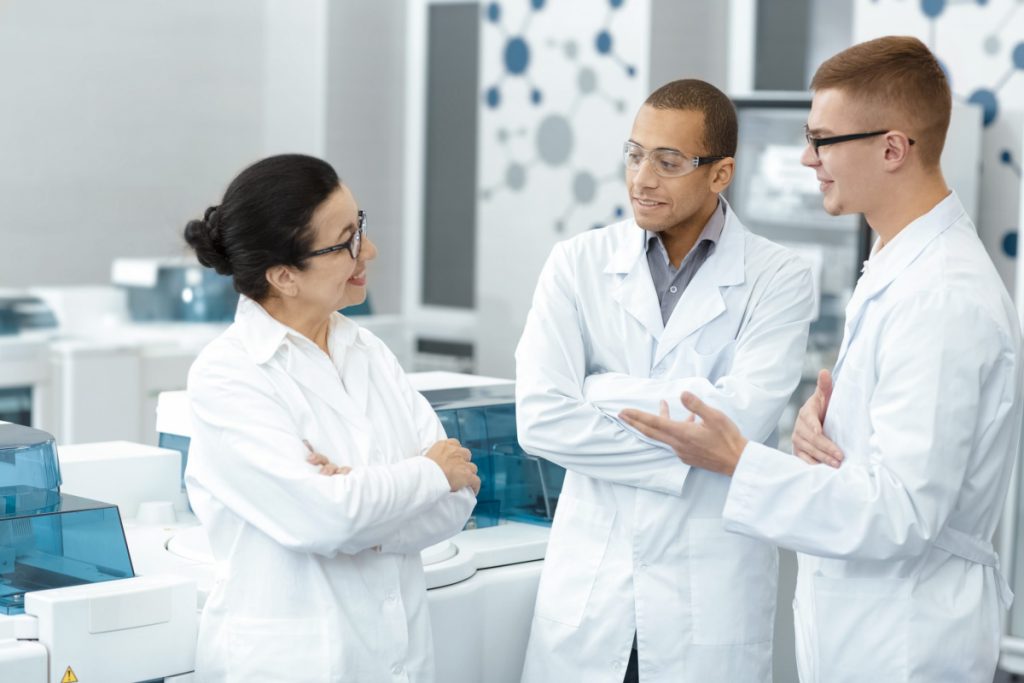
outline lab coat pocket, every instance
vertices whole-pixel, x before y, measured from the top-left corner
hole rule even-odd
[[[313,683],[331,679],[333,673],[327,645],[327,621],[322,618],[259,618],[229,617],[227,621],[228,646],[226,683],[240,683],[289,681],[295,683]]]
[[[536,611],[537,616],[577,628],[581,622],[595,582],[598,570],[606,551],[614,517],[612,510],[576,499],[562,496],[559,501],[550,535],[537,597]]]
[[[731,645],[759,643],[772,640],[778,572],[778,550],[770,544],[723,530],[721,518],[691,519],[687,525],[691,607],[693,616],[693,642],[698,645]]]
[[[908,629],[912,581],[908,579],[852,578],[832,578],[815,574],[813,580],[815,631],[817,649],[815,666],[820,680],[838,683],[868,681],[895,683],[908,680]]]

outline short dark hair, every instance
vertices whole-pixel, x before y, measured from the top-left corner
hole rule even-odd
[[[655,90],[644,103],[658,109],[673,109],[689,111],[698,111],[703,113],[705,154],[711,156],[734,156],[737,148],[738,127],[736,110],[730,98],[713,85],[698,79],[680,79],[668,83]]]
[[[188,221],[184,231],[184,239],[195,250],[199,262],[223,275],[232,275],[235,290],[256,301],[262,301],[267,295],[269,284],[266,279],[266,270],[276,265],[289,265],[304,269],[304,258],[312,249],[315,236],[310,224],[313,213],[340,185],[340,179],[330,164],[317,158],[298,154],[285,154],[266,158],[246,168],[229,185],[220,205],[208,207],[202,219]]]
[[[907,36],[887,36],[855,45],[833,56],[820,65],[811,82],[811,90],[837,89],[862,102],[870,114],[872,127],[909,125],[909,132],[914,137],[923,163],[928,166],[938,167],[951,118],[952,98],[947,78],[937,58],[919,39]]]

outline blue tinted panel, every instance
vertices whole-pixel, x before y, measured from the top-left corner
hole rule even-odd
[[[61,482],[56,449],[53,437],[48,433],[25,426],[13,424],[0,424],[0,487],[24,485],[57,491]]]
[[[23,611],[25,592],[132,577],[134,574],[117,508],[111,505],[41,489],[21,486],[0,488],[0,499],[10,511],[0,517],[0,614],[15,614]]]
[[[519,446],[516,434],[514,395],[512,384],[498,387],[483,387],[486,391],[459,389],[424,393],[434,406],[448,436],[457,439],[470,450],[481,480],[481,487],[473,513],[466,528],[479,528],[497,525],[503,519],[550,525],[564,478],[564,470],[551,462],[528,455]]]

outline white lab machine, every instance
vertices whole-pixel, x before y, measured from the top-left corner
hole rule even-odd
[[[45,425],[61,444],[117,440],[156,444],[156,401],[159,393],[185,389],[189,368],[204,347],[227,328],[233,318],[238,297],[229,279],[199,265],[193,258],[115,259],[112,268],[112,285],[99,286],[40,287],[9,294],[10,301],[36,299],[52,316],[52,326],[37,331],[14,329],[0,304],[0,420],[6,407],[11,421],[22,422],[30,415],[33,425]],[[359,315],[359,324],[375,333],[391,348],[405,368],[413,358],[411,335],[400,315]]]
[[[434,634],[437,679],[453,683],[516,682],[521,673],[549,528],[564,472],[554,464],[523,454],[515,439],[513,385],[507,381],[441,372],[410,374],[413,384],[430,400],[450,436],[457,437],[472,451],[483,482],[477,505],[465,531],[422,552]],[[136,572],[140,575],[174,575],[197,581],[200,608],[212,584],[212,556],[205,534],[192,514],[168,503],[159,512],[126,519],[125,531]],[[187,397],[183,391],[160,395],[157,421],[161,444],[187,452],[190,429]],[[155,477],[156,462],[152,460],[133,470],[140,476],[145,468]],[[181,483],[180,473],[167,488],[167,495]],[[164,469],[159,476],[167,478],[171,470]]]
[[[192,679],[197,628],[195,582],[174,575],[135,577],[117,506],[62,491],[61,469],[54,440],[48,433],[6,422],[0,424],[0,668],[0,680],[22,683],[64,683],[95,681],[122,683],[163,680],[183,683]],[[163,456],[177,465],[177,453],[168,452]]]

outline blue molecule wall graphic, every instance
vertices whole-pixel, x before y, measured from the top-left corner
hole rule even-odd
[[[953,82],[947,64],[942,60],[943,46],[936,44],[936,26],[938,21],[968,21],[964,14],[959,14],[955,20],[950,18],[956,13],[950,12],[950,5],[974,5],[974,11],[986,5],[988,0],[920,0],[920,10],[929,22],[929,47],[936,55],[954,93],[954,97],[981,106],[983,128],[990,130],[1001,117],[1000,93],[1014,78],[1018,72],[1024,71],[1024,41],[1020,41],[1019,36],[1005,30],[1024,2],[1016,0],[1010,3],[1007,11],[999,16],[993,23],[993,29],[982,38],[981,47],[983,54],[1005,64],[1005,71],[995,73],[995,78],[984,78],[980,84],[976,82],[970,92],[957,92],[964,85]],[[982,156],[983,173],[997,167],[1009,168],[1019,180],[1022,175],[1021,165],[1012,148],[1002,147],[996,152],[996,158]],[[1005,233],[1000,242],[1004,254],[1011,259],[1017,256],[1017,229]],[[969,8],[964,7],[956,11],[968,12]],[[977,21],[978,17],[974,16],[969,21]],[[1015,142],[1013,149],[1019,148],[1019,144]],[[971,73],[975,77],[981,74]]]
[[[1005,165],[1009,166],[1014,172],[1018,178],[1022,178],[1022,170],[1020,165],[1014,158],[1011,151],[1008,149],[1003,149],[1000,154],[1000,162]]]
[[[602,184],[623,181],[623,172],[616,153],[609,154],[615,161],[614,168],[601,173],[594,173],[592,169],[578,168],[572,163],[576,144],[573,122],[584,99],[593,98],[604,100],[618,112],[625,112],[626,102],[601,91],[598,69],[581,64],[575,80],[576,95],[566,112],[549,112],[539,118],[539,122],[534,130],[510,131],[501,127],[496,134],[497,143],[507,150],[512,138],[530,135],[533,139],[534,156],[527,160],[509,159],[501,184],[480,190],[482,200],[490,200],[498,190],[523,191],[530,181],[530,169],[538,163],[565,173],[566,186],[562,189],[567,198],[567,208],[555,219],[554,228],[560,233],[571,227],[570,220],[576,208],[596,202]],[[527,82],[526,96],[533,106],[542,106],[545,100],[543,92],[529,80],[529,71],[539,68],[537,60],[554,59],[575,62],[584,54],[593,55],[597,65],[609,62],[622,69],[631,78],[636,77],[636,67],[625,62],[616,52],[611,23],[615,11],[624,6],[625,0],[607,0],[611,9],[589,50],[573,41],[563,43],[549,42],[546,49],[536,50],[528,38],[528,27],[533,14],[544,9],[545,0],[518,0],[529,4],[526,21],[514,35],[509,35],[502,24],[502,3],[492,2],[483,7],[485,20],[502,31],[504,49],[501,56],[502,74],[498,82],[484,87],[482,95],[484,103],[492,109],[499,108],[513,93],[503,93],[506,79],[521,78]],[[625,214],[624,206],[616,205],[609,212],[608,221],[621,219]]]
[[[502,99],[501,87],[506,77],[521,77],[526,81],[527,87],[526,91],[529,102],[538,106],[543,100],[543,92],[530,81],[528,72],[531,64],[531,48],[527,38],[527,32],[532,14],[542,10],[545,4],[544,0],[529,0],[530,9],[523,24],[515,34],[509,35],[502,23],[502,13],[501,2],[490,2],[483,10],[485,20],[501,30],[504,38],[504,48],[502,56],[503,73],[498,83],[484,88],[483,97],[485,103],[492,108],[500,106]]]

